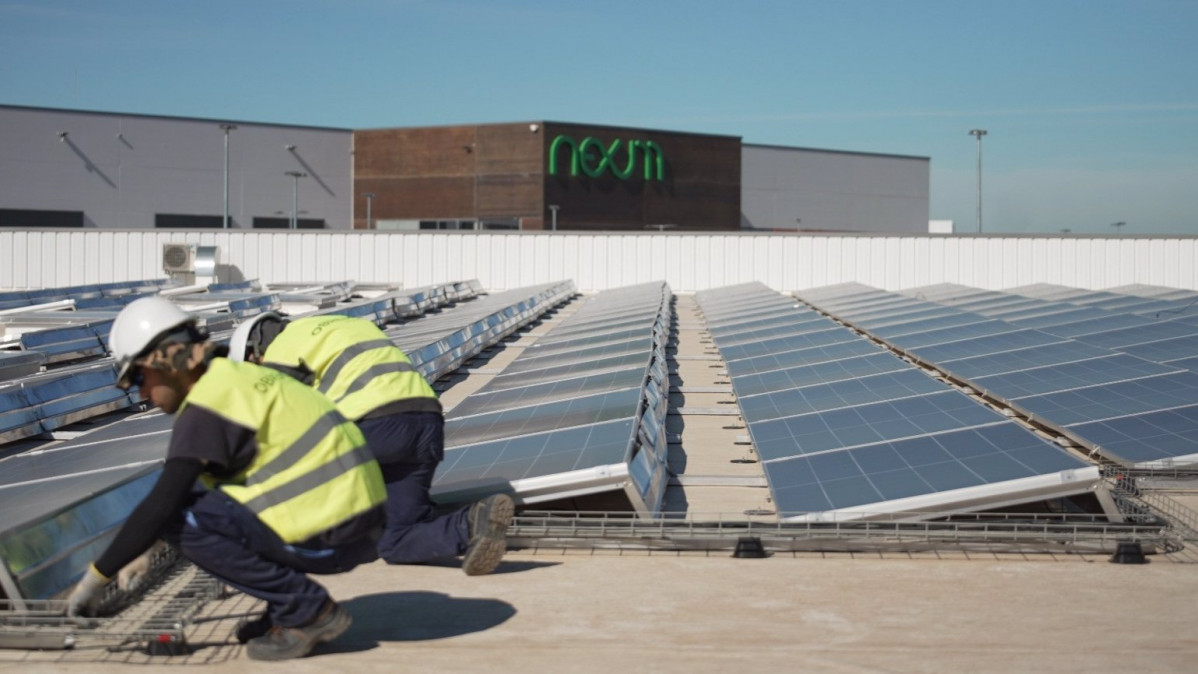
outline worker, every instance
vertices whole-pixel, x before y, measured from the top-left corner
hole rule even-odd
[[[126,390],[137,385],[145,398],[175,418],[162,470],[155,485],[129,516],[106,550],[92,563],[68,599],[68,614],[90,613],[109,580],[163,538],[203,570],[236,589],[267,602],[263,616],[238,627],[238,635],[253,660],[281,660],[305,656],[316,644],[333,640],[350,628],[351,615],[306,574],[340,573],[377,558],[377,538],[382,529],[385,492],[380,470],[357,426],[343,417],[325,396],[270,369],[221,357],[225,350],[209,341],[191,315],[164,298],[152,297],[132,301],[115,317],[109,342],[118,366],[118,386]]]
[[[444,420],[440,401],[424,376],[414,368],[408,357],[371,321],[339,315],[320,315],[289,320],[269,311],[239,325],[230,340],[230,359],[246,359],[284,372],[326,394],[344,415],[358,424],[382,469],[387,494],[385,530],[379,542],[379,557],[392,564],[413,564],[462,555],[462,570],[468,575],[490,574],[499,564],[506,550],[506,532],[515,508],[509,495],[497,493],[451,513],[440,514],[429,493],[437,466],[444,458]]]

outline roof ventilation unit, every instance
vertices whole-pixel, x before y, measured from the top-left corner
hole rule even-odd
[[[217,261],[217,247],[183,243],[164,243],[162,257],[163,269],[173,280],[186,284],[209,284],[216,281]]]
[[[163,270],[169,274],[190,273],[194,275],[196,255],[198,246],[194,244],[178,243],[164,243],[162,256]]]

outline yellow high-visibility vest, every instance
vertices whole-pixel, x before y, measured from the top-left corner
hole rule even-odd
[[[234,478],[220,479],[205,473],[205,483],[223,491],[253,512],[287,544],[300,543],[328,531],[384,503],[386,494],[381,472],[356,424],[346,419],[325,396],[279,372],[250,363],[240,363],[217,357],[191,390],[179,411],[190,405],[200,407],[255,432],[258,451],[251,463]]]
[[[323,315],[293,320],[268,346],[264,355],[264,364],[276,364],[290,368],[305,367],[315,374],[314,388],[328,396],[346,417],[355,421],[376,409],[397,401],[418,398],[437,399],[436,394],[424,376],[414,368],[406,355],[374,324],[367,320],[339,315]]]

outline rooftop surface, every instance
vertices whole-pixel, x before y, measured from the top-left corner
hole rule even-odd
[[[354,616],[354,626],[336,642],[318,647],[308,658],[273,666],[294,672],[382,671],[709,672],[734,670],[971,672],[1046,671],[1194,671],[1198,664],[1198,632],[1193,625],[1193,598],[1198,595],[1198,556],[1192,549],[1148,556],[1149,564],[1110,564],[1108,554],[1065,554],[946,550],[859,553],[777,552],[765,559],[735,558],[726,550],[684,552],[612,547],[563,548],[550,546],[512,550],[494,575],[468,578],[452,563],[399,567],[376,562],[343,575],[320,578]],[[728,416],[710,412],[732,401],[731,394],[718,392],[721,379],[709,355],[693,296],[676,298],[677,331],[669,430],[680,442],[671,446],[670,465],[678,480],[667,493],[665,510],[745,520],[772,509],[761,471]],[[260,609],[250,597],[236,595],[209,602],[187,633],[192,654],[150,657],[136,644],[112,649],[80,642],[73,650],[0,650],[0,670],[30,672],[188,671],[258,672],[273,665],[250,661],[231,635],[237,620]],[[446,408],[456,405],[579,305],[576,300],[442,383]],[[1169,493],[1174,502],[1193,510],[1198,500],[1184,484]]]

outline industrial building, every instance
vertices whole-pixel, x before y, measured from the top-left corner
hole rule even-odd
[[[180,228],[420,229],[783,231],[922,233],[928,231],[929,158],[743,144],[739,137],[547,121],[451,126],[355,130],[7,106],[0,106],[0,140],[8,149],[0,160],[0,227],[91,227],[105,229]]]

